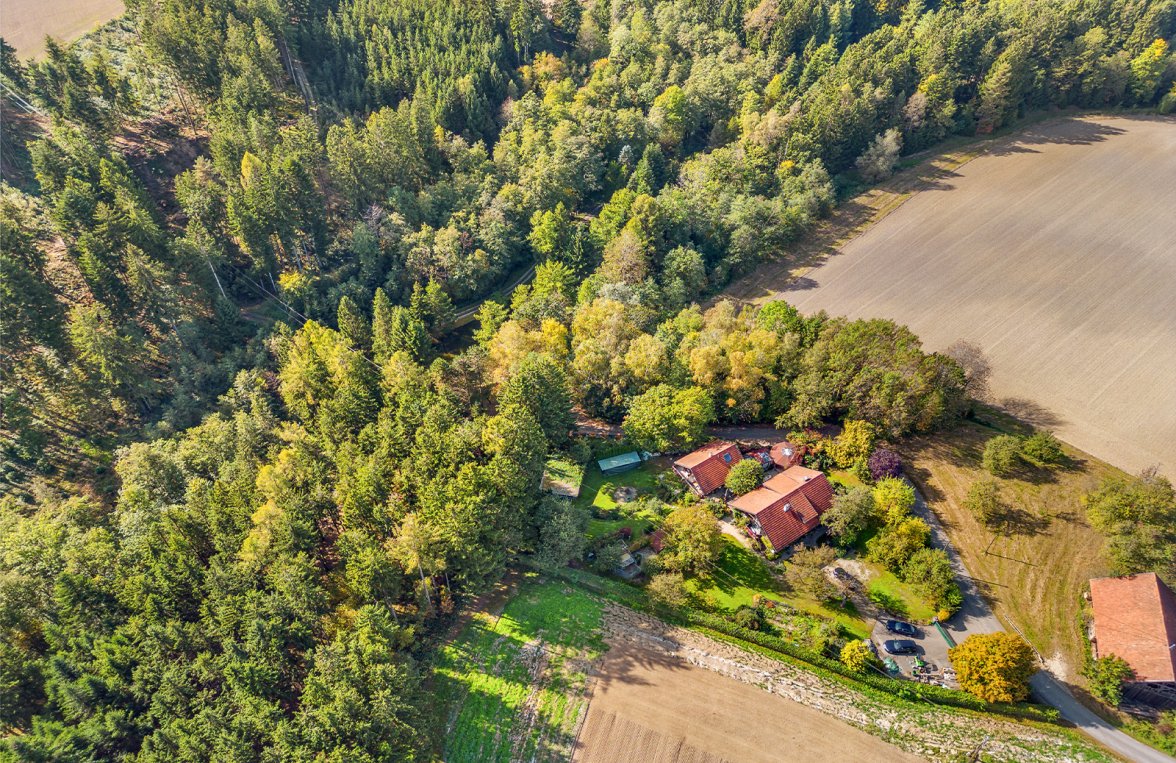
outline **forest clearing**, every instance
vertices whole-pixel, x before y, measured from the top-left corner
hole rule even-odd
[[[783,297],[807,313],[821,309],[851,317],[882,316],[910,325],[930,350],[942,350],[960,339],[978,344],[992,365],[991,399],[1026,421],[1053,430],[1068,443],[1131,472],[1159,463],[1164,474],[1176,473],[1176,315],[1170,299],[1176,288],[1176,263],[1170,256],[1170,243],[1176,235],[1176,187],[1168,180],[1176,174],[1176,121],[1162,118],[1065,118],[1037,125],[990,146],[984,154],[957,168],[924,175],[923,190],[802,277],[773,272],[757,283],[754,275],[735,287],[735,295],[760,301]],[[769,282],[774,276],[792,279],[786,285]]]

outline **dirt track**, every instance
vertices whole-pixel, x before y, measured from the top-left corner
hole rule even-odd
[[[821,265],[789,283],[770,266],[736,286],[734,294],[758,301],[780,295],[807,313],[820,309],[853,317],[888,317],[907,324],[937,351],[962,338],[981,345],[993,366],[992,395],[1020,417],[1051,429],[1077,447],[1133,472],[1158,462],[1165,473],[1176,476],[1176,182],[1176,119],[1106,118],[1058,119],[993,144],[984,154],[952,172],[940,173],[921,191]]]

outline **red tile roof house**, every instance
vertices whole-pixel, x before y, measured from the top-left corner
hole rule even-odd
[[[833,489],[823,472],[793,465],[764,482],[762,486],[729,502],[730,507],[748,516],[751,533],[768,541],[774,550],[781,551],[820,527],[820,516],[832,506]]]
[[[1090,591],[1094,617],[1094,648],[1096,658],[1113,654],[1125,660],[1135,671],[1135,681],[1126,687],[1125,697],[1164,708],[1176,707],[1176,595],[1152,572],[1117,578],[1099,578],[1090,580]]]
[[[733,465],[741,461],[743,457],[737,445],[727,441],[717,441],[708,444],[674,462],[674,471],[700,496],[706,496],[723,486],[727,475]]]

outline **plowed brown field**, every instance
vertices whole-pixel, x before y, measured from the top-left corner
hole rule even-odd
[[[0,29],[5,40],[14,47],[20,57],[39,57],[44,50],[44,38],[48,35],[61,42],[70,42],[124,12],[123,0],[51,0],[44,2],[37,0],[5,0],[0,5]]]
[[[883,760],[898,763],[914,763],[923,760],[824,713],[754,686],[685,662],[639,644],[624,642],[612,645],[599,671],[588,714],[573,760],[582,763],[613,763],[620,760],[637,760],[646,763],[768,763]]]
[[[1176,476],[1176,181],[1176,118],[1089,117],[1057,119],[992,142],[980,156],[954,169],[924,175],[923,189],[838,251],[822,251],[826,262],[800,275],[770,263],[732,287],[731,295],[757,301],[782,296],[806,313],[821,309],[854,317],[888,317],[911,326],[930,349],[941,350],[958,340],[972,341],[984,349],[992,366],[991,388],[995,401],[1031,423],[1050,428],[1076,447],[1132,472],[1157,463],[1167,475]]]

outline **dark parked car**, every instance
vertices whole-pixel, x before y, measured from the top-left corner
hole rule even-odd
[[[917,627],[907,622],[895,620],[887,620],[883,622],[885,627],[890,633],[912,637],[918,636],[920,632]]]
[[[887,653],[896,655],[909,654],[915,654],[917,651],[917,645],[913,641],[905,639],[888,640],[883,643],[883,648]]]

